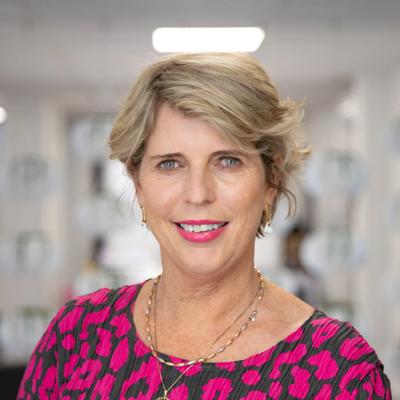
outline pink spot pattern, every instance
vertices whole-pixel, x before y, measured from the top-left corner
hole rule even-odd
[[[359,336],[348,338],[348,339],[344,340],[340,348],[340,355],[350,360],[356,360],[367,354],[368,354],[374,351],[364,339]]]
[[[277,356],[271,372],[269,376],[273,379],[276,379],[280,377],[282,373],[282,366],[285,366],[285,364],[293,365],[298,363],[305,355],[307,351],[306,344],[299,344],[292,350],[287,352],[283,352]]]
[[[229,371],[231,372],[235,370],[236,364],[235,362],[220,362],[215,364],[217,368],[218,368]]]
[[[276,400],[280,399],[280,398],[282,391],[282,385],[279,381],[275,381],[271,383],[268,394],[271,399]]]
[[[301,327],[287,337],[285,340],[286,342],[290,343],[295,342],[301,339],[301,338],[303,334],[303,328]]]
[[[157,363],[146,343],[139,336],[133,323],[132,314],[136,298],[142,284],[114,289],[101,289],[93,293],[75,298],[64,305],[52,320],[33,352],[20,385],[17,400],[47,399],[52,400],[100,400],[148,400],[163,396],[163,391]],[[360,334],[349,324],[333,319],[318,310],[303,325],[269,349],[240,361],[197,364],[185,373],[169,393],[170,400],[200,399],[205,400],[275,400],[298,399],[334,400],[360,399],[391,400],[390,382],[383,371],[383,367],[374,351]],[[185,369],[161,366],[163,379],[168,388]],[[169,360],[180,360],[170,356]]]
[[[112,337],[111,332],[105,329],[101,328],[97,328],[96,330],[99,340],[96,347],[96,351],[95,351],[97,355],[105,357],[109,356],[112,346]]]
[[[318,348],[327,341],[336,335],[336,334],[339,329],[339,325],[337,323],[329,321],[329,318],[323,318],[320,320],[314,321],[312,324],[318,328],[315,331],[312,335],[312,343],[313,347]]]
[[[110,322],[110,325],[116,328],[115,335],[118,338],[127,334],[131,328],[131,324],[129,320],[126,315],[122,314],[121,314],[112,318]]]
[[[124,338],[119,343],[111,357],[110,364],[110,368],[115,372],[119,371],[124,365],[127,362],[129,354],[129,348],[128,339]]]
[[[88,342],[82,342],[80,350],[80,355],[82,358],[83,359],[87,359],[90,350],[90,346]]]
[[[222,400],[226,400],[232,391],[233,390],[232,383],[231,379],[227,378],[223,378],[212,378],[204,385],[202,389],[203,391],[201,399],[204,400],[215,399]]]
[[[309,357],[308,362],[311,366],[312,365],[316,366],[315,377],[321,380],[326,380],[335,377],[337,374],[339,369],[336,361],[328,350],[324,350],[314,355]]]
[[[330,385],[326,383],[321,387],[321,389],[317,394],[315,397],[315,400],[321,400],[330,399],[331,397],[332,390]]]
[[[305,369],[295,366],[291,369],[291,373],[294,381],[289,386],[289,393],[291,396],[303,399],[308,395],[310,388],[310,384],[309,382],[311,374]]]
[[[174,388],[173,388],[169,394],[170,400],[188,400],[189,398],[189,390],[186,384],[182,384],[178,386]]]
[[[259,382],[261,378],[259,372],[256,370],[249,370],[245,372],[244,372],[242,376],[242,381],[247,385],[255,385]]]
[[[68,350],[70,350],[74,349],[75,345],[75,337],[71,334],[67,334],[62,340],[61,345],[62,343],[62,347]]]
[[[72,373],[77,365],[80,359],[79,355],[77,354],[72,354],[69,358],[67,362],[65,362],[64,367],[64,378],[69,378]]]

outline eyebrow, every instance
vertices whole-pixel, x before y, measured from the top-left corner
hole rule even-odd
[[[234,149],[231,150],[229,149],[225,150],[221,150],[211,153],[211,157],[220,156],[233,156],[244,157],[248,157],[248,154],[242,151]],[[184,154],[177,152],[179,153],[169,153],[151,156],[150,159],[152,160],[156,159],[175,158],[185,158]]]

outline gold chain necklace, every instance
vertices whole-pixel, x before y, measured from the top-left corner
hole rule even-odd
[[[163,388],[164,392],[162,397],[157,397],[156,400],[169,400],[168,393],[177,383],[184,375],[186,372],[192,368],[194,364],[191,365],[186,368],[170,386],[168,389],[166,387],[162,377],[162,373],[160,368],[160,364],[157,360],[157,365],[158,371]]]
[[[150,312],[153,301],[154,294],[156,291],[161,274],[155,279],[149,296],[148,304],[145,312],[146,326],[146,332],[149,346],[154,357],[158,359],[160,362],[169,366],[179,367],[188,366],[198,362],[204,362],[209,360],[226,350],[226,348],[232,345],[237,339],[248,327],[250,322],[255,322],[257,313],[257,307],[263,296],[264,290],[264,284],[261,272],[255,267],[259,280],[259,288],[254,299],[251,302],[247,308],[237,317],[233,323],[224,330],[213,343],[212,346],[241,318],[251,305],[256,299],[256,303],[247,320],[239,329],[232,338],[214,352],[205,357],[203,356],[197,359],[186,362],[175,363],[165,360],[159,356],[152,339],[150,328]]]
[[[179,375],[171,385],[167,388],[165,384],[162,376],[162,372],[160,366],[160,362],[156,359],[157,367],[158,371],[163,388],[164,393],[162,397],[159,397],[155,399],[158,400],[169,400],[168,393],[178,382],[195,364],[195,363],[192,364],[186,367],[186,369],[182,372]],[[157,345],[156,333],[155,331],[155,339]],[[202,356],[206,354],[206,352],[205,351],[202,355]],[[154,316],[155,314],[155,306],[154,308]]]
[[[160,366],[160,362],[156,358],[157,367],[160,378],[163,388],[164,393],[162,397],[159,397],[155,399],[158,400],[169,400],[168,395],[168,393],[177,383],[185,374],[188,371],[197,363],[194,363],[190,365],[182,372],[180,374],[171,385],[167,389],[162,376],[162,372]],[[154,294],[154,305],[153,310],[154,330],[154,334],[155,346],[153,347],[157,348],[158,347],[157,342],[156,317],[157,313],[156,308],[157,300],[156,295],[157,297],[157,292],[155,289]],[[202,357],[207,354],[209,350],[208,348],[200,357]]]
[[[155,399],[158,400],[168,400],[168,393],[185,374],[190,369],[197,363],[209,360],[224,351],[228,346],[232,345],[237,338],[246,330],[249,325],[249,322],[255,322],[257,313],[257,307],[263,296],[264,290],[264,284],[261,272],[255,267],[259,280],[259,288],[255,297],[248,306],[213,342],[209,348],[197,359],[186,362],[174,363],[165,360],[159,356],[156,349],[157,347],[156,322],[156,299],[158,283],[161,275],[155,279],[150,293],[148,303],[145,314],[146,320],[146,330],[147,336],[153,356],[157,359],[157,366],[164,392],[163,396]],[[216,351],[206,356],[206,355],[210,350],[232,327],[244,314],[251,306],[255,301],[256,303],[254,308],[251,312],[248,319],[228,342]],[[170,366],[180,367],[187,366],[187,367],[167,389],[164,383],[160,367],[160,363]],[[154,301],[154,315],[155,345],[153,344],[150,327],[150,321],[151,307]]]

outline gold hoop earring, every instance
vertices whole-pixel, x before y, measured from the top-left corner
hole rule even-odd
[[[141,221],[143,225],[147,225],[147,221],[145,211],[145,207],[143,206],[141,206],[142,219]]]
[[[272,220],[270,206],[269,204],[266,204],[265,210],[266,214],[266,224],[264,229],[266,233],[271,233],[273,232],[272,225],[271,227]]]

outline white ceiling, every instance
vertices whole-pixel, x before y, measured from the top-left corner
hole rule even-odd
[[[284,87],[301,88],[317,88],[328,84],[332,87],[357,73],[375,68],[388,68],[400,64],[400,0],[205,0],[200,1],[110,0],[0,0],[0,88],[42,88],[95,87],[107,90],[111,88],[125,88],[133,79],[137,71],[157,56],[151,45],[151,33],[158,26],[259,26],[266,30],[266,39],[255,55],[267,68],[274,80]]]

